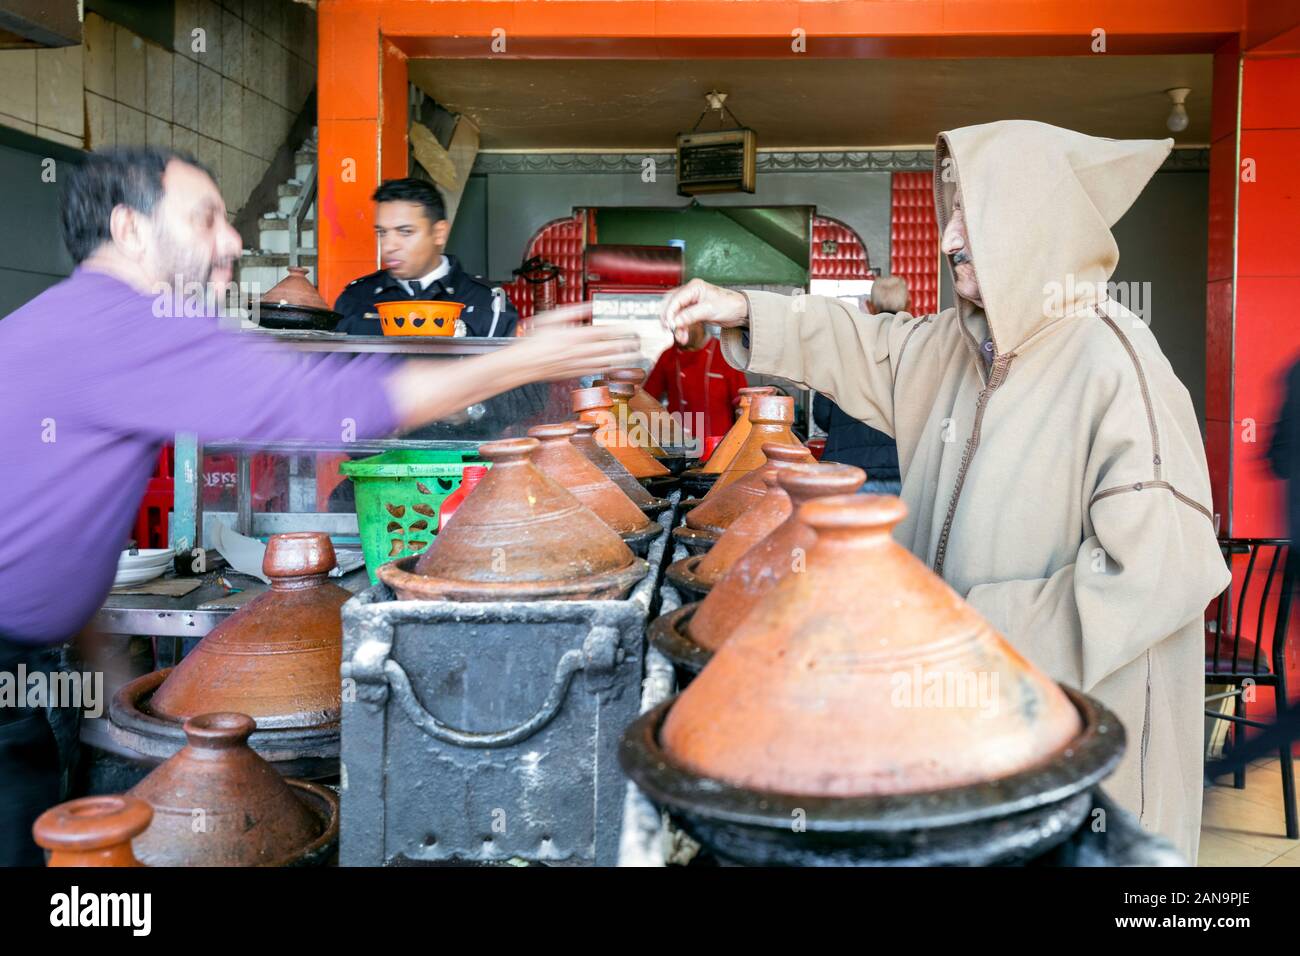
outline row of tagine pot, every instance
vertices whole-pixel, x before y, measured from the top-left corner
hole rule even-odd
[[[758,442],[759,468],[725,470],[674,532],[685,555],[668,567],[667,579],[688,602],[651,622],[650,641],[675,664],[681,693],[636,720],[623,737],[620,762],[637,787],[721,862],[763,865],[977,865],[1036,860],[1075,834],[1098,799],[1097,784],[1112,772],[1124,750],[1124,731],[1116,717],[1093,699],[1048,680],[926,566],[894,541],[892,531],[907,515],[898,497],[857,494],[867,476],[854,466],[816,463],[789,432],[779,396],[752,397],[748,443]]]

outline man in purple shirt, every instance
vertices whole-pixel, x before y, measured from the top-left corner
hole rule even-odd
[[[221,331],[215,318],[173,315],[177,282],[218,293],[229,284],[241,246],[213,177],[191,156],[163,149],[125,148],[88,155],[81,166],[68,171],[62,230],[77,271],[0,321],[0,448],[4,457],[0,493],[0,675],[49,668],[48,648],[72,639],[89,622],[109,592],[117,562],[162,443],[184,430],[205,439],[338,441],[346,433],[367,439],[422,425],[529,382],[563,380],[636,361],[636,337],[599,327],[571,327],[578,309],[560,310],[541,321],[546,330],[488,355],[451,363],[404,361],[384,356],[308,358],[254,336]],[[59,799],[59,759],[45,710],[0,702],[0,864],[43,862],[29,834],[34,817]]]

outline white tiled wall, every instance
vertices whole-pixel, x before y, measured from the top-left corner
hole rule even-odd
[[[173,45],[168,50],[92,13],[86,14],[82,46],[55,49],[0,51],[0,124],[70,145],[89,148],[132,143],[170,146],[193,153],[216,173],[232,216],[261,178],[315,82],[316,24],[312,8],[289,0],[176,0]]]

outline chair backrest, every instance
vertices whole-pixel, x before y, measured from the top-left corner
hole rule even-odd
[[[1216,600],[1215,626],[1216,632],[1212,654],[1207,653],[1207,672],[1220,674],[1225,672],[1262,673],[1269,654],[1275,663],[1281,664],[1289,626],[1291,599],[1295,573],[1287,539],[1235,538],[1220,540],[1220,546],[1231,571],[1234,556],[1246,556],[1246,567],[1240,581],[1234,580]],[[1272,638],[1267,650],[1263,639],[1269,614],[1275,609]],[[1248,643],[1243,649],[1243,636]]]

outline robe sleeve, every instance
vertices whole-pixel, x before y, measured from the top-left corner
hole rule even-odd
[[[862,312],[835,298],[810,295],[786,296],[765,292],[745,292],[750,308],[747,346],[741,329],[723,329],[722,353],[730,365],[743,371],[778,376],[827,395],[848,414],[890,435],[895,435],[893,390],[896,364],[908,331],[919,321],[906,313],[873,315]]]

